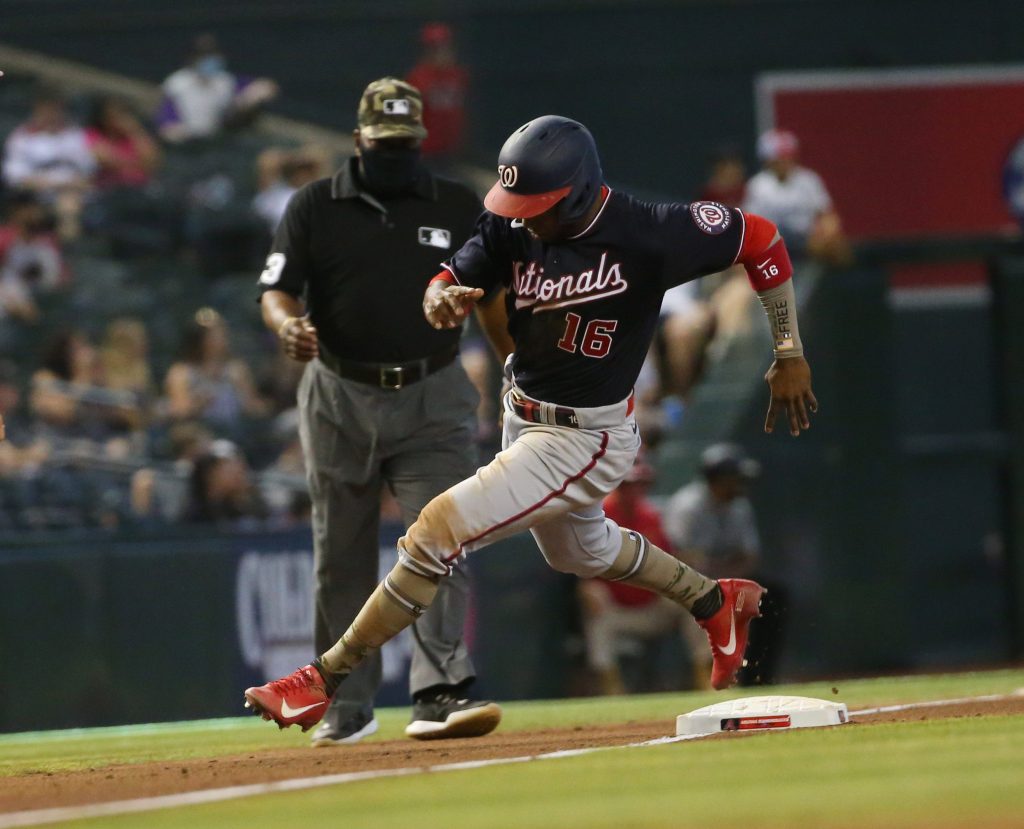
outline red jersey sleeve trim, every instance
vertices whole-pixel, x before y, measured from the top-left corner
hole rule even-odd
[[[761,291],[776,287],[792,277],[792,266],[785,243],[773,222],[755,214],[746,214],[745,231],[737,261],[744,265],[751,285],[755,291]]]
[[[745,215],[744,233],[737,261],[745,263],[752,258],[768,249],[778,232],[776,225],[768,219],[755,214]]]

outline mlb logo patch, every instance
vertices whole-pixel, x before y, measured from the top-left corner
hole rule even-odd
[[[420,227],[418,233],[419,243],[423,245],[444,249],[449,249],[451,246],[451,232],[445,229],[425,227]]]
[[[411,111],[409,99],[399,98],[401,99],[385,99],[382,103],[384,115],[409,115]]]

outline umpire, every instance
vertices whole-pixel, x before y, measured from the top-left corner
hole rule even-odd
[[[463,185],[433,177],[420,162],[420,145],[425,135],[420,92],[400,79],[386,78],[370,83],[359,104],[354,155],[333,176],[304,186],[291,198],[260,279],[262,316],[291,358],[307,363],[298,391],[300,430],[312,502],[316,582],[315,647],[320,653],[342,636],[378,580],[380,494],[384,484],[395,494],[407,528],[431,498],[474,472],[478,462],[473,442],[478,395],[457,359],[460,329],[435,331],[424,319],[422,305],[425,278],[468,239],[482,208],[477,197]],[[462,635],[470,587],[462,569],[442,582],[438,599],[415,625],[410,687],[415,707],[406,734],[418,738],[464,737],[486,734],[498,725],[502,713],[496,704],[468,699],[466,691],[476,675]],[[372,703],[382,675],[379,651],[360,665],[337,694],[313,740],[314,745],[353,743],[377,730]],[[497,349],[512,350],[504,325],[503,302],[495,301],[479,316]]]

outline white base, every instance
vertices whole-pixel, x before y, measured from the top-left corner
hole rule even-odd
[[[689,736],[711,734],[728,731],[770,730],[841,725],[850,721],[846,704],[812,698],[793,696],[760,696],[731,700],[707,706],[677,717],[676,724],[676,736]]]

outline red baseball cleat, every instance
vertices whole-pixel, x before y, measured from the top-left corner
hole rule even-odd
[[[729,687],[735,682],[737,672],[742,665],[747,644],[750,623],[753,618],[760,616],[759,607],[765,588],[753,581],[742,579],[721,579],[718,583],[722,590],[724,599],[722,607],[711,617],[697,621],[707,634],[713,652],[713,664],[711,684],[714,689],[719,690]]]
[[[282,729],[296,724],[306,731],[318,723],[326,711],[330,700],[323,677],[314,665],[310,664],[285,677],[257,687],[250,687],[244,692],[246,708],[251,708],[265,720],[274,720]]]

